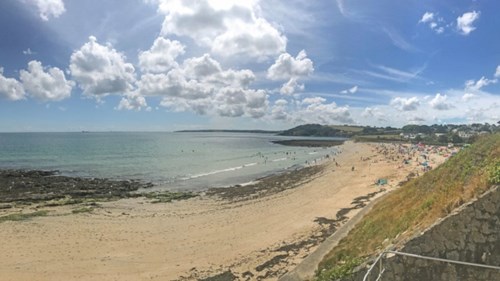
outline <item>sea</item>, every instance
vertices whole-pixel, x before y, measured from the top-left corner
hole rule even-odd
[[[80,177],[105,178],[120,180],[136,180],[153,183],[157,187],[168,190],[184,190],[197,191],[212,187],[221,187],[249,183],[261,177],[317,163],[326,159],[326,155],[331,155],[337,152],[335,147],[323,148],[294,147],[275,144],[271,141],[305,138],[279,136],[271,134],[248,133],[207,132],[71,132],[69,133],[0,133],[0,169],[56,170],[63,175]]]

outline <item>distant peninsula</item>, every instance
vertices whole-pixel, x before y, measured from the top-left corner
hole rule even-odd
[[[354,125],[332,125],[310,124],[300,125],[290,129],[278,131],[266,130],[189,130],[176,131],[181,133],[186,132],[211,132],[234,133],[249,133],[272,134],[281,136],[300,137],[334,137],[354,140],[364,142],[422,142],[428,144],[437,144],[442,145],[472,143],[481,135],[495,133],[500,131],[500,121],[495,124],[481,124],[477,123],[456,125],[452,124],[416,125],[412,124],[406,125],[401,128],[387,127],[377,127]],[[304,140],[291,142],[288,141],[284,142],[280,141],[280,144],[289,145],[305,145]],[[322,146],[330,146],[331,144],[324,143],[319,143],[314,139],[315,144],[309,143],[306,145]]]
[[[175,131],[175,133],[200,133],[198,132],[207,133],[251,133],[270,134],[278,134],[282,132],[282,131],[259,130],[230,130],[210,129],[202,129],[200,130],[185,130]]]

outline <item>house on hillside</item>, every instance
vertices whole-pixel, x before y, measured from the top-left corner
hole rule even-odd
[[[474,136],[477,134],[474,132],[458,131],[458,136],[461,138],[465,139],[469,139],[469,138]]]

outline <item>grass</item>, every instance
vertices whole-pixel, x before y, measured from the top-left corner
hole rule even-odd
[[[183,200],[198,196],[197,195],[197,194],[190,192],[171,192],[167,191],[165,192],[157,192],[145,193],[144,196],[149,199],[154,199],[149,203],[169,203],[175,200]]]
[[[0,224],[1,222],[10,221],[22,221],[30,219],[34,217],[38,217],[45,216],[50,212],[46,210],[41,210],[39,211],[38,211],[30,213],[16,213],[7,215],[0,217]]]
[[[500,184],[500,134],[496,133],[480,139],[470,147],[461,151],[436,169],[425,174],[421,177],[410,181],[400,188],[389,194],[372,209],[338,245],[325,258],[320,265],[317,280],[332,280],[339,277],[337,273],[349,274],[356,265],[360,264],[351,262],[354,261],[364,260],[378,252],[389,244],[396,244],[404,239],[428,227],[438,219],[445,216],[457,207],[488,190],[494,184]]]

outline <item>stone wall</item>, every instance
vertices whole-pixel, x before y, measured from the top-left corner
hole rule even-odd
[[[399,251],[413,254],[496,266],[500,266],[500,191],[498,186],[493,188],[478,199],[467,204],[457,209],[453,213],[437,222],[426,231],[407,242]],[[385,271],[381,280],[387,281],[392,280],[441,280],[445,281],[454,280],[472,280],[479,281],[500,280],[500,270],[486,269],[463,265],[457,265],[444,262],[425,260],[417,258],[396,255],[383,259],[383,264]],[[362,280],[366,271],[366,267],[345,280]],[[375,280],[378,274],[378,266],[371,272],[369,280]]]

